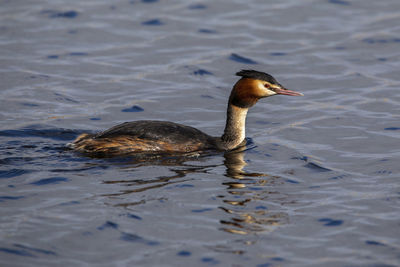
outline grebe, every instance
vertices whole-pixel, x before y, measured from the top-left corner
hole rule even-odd
[[[198,152],[212,150],[225,151],[232,150],[241,146],[245,145],[245,120],[249,108],[256,104],[259,99],[279,94],[293,96],[302,96],[303,94],[286,89],[280,84],[270,75],[266,73],[253,70],[243,70],[235,74],[241,78],[234,86],[231,92],[228,103],[226,124],[224,134],[220,137],[213,137],[195,128],[172,122],[147,120],[128,122],[123,123],[97,134],[82,134],[75,139],[70,145],[76,151],[89,154],[108,157],[141,153],[185,153]]]

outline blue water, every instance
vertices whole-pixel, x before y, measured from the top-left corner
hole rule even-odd
[[[346,1],[342,0],[300,1],[175,1],[153,0],[81,1],[3,1],[0,7],[0,121],[0,266],[400,266],[400,122],[399,1]],[[242,69],[254,69],[270,73],[286,87],[304,93],[304,97],[276,96],[261,100],[249,113],[246,130],[248,145],[244,151],[193,158],[166,157],[152,160],[129,158],[105,159],[88,158],[68,150],[65,145],[83,132],[98,132],[125,121],[148,119],[169,120],[196,127],[214,136],[221,135],[225,122],[225,108],[231,87],[238,78],[233,74]]]

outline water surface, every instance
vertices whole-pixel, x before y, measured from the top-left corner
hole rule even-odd
[[[396,1],[327,0],[286,1],[282,3],[253,1],[104,1],[41,1],[34,2],[3,1],[0,10],[1,87],[0,92],[0,266],[399,266],[400,258],[399,224],[400,86],[400,3]],[[255,69],[273,74],[285,87],[304,93],[304,97],[277,96],[262,100],[249,113],[247,124],[248,145],[246,150],[197,158],[169,157],[153,161],[138,161],[132,158],[112,159],[88,158],[65,149],[65,145],[82,132],[96,132],[125,121],[144,119],[168,120],[190,125],[216,136],[222,133],[225,121],[225,110],[230,88],[237,79],[233,74],[241,69]]]

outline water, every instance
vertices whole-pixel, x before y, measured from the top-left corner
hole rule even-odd
[[[400,266],[400,190],[399,186],[400,130],[400,49],[400,3],[396,1],[327,0],[315,1],[162,1],[41,1],[3,1],[0,7],[1,86],[0,95],[0,266]],[[248,68],[272,73],[284,86],[305,93],[304,97],[277,96],[262,100],[250,111],[247,123],[248,146],[246,150],[230,154],[187,159],[173,157],[145,162],[132,159],[96,159],[84,157],[65,149],[65,145],[82,132],[95,132],[125,121],[144,119],[168,120],[190,125],[216,136],[222,134],[227,99],[237,71]]]

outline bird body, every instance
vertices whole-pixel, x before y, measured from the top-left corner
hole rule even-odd
[[[76,151],[94,155],[99,155],[108,157],[139,153],[189,153],[197,151],[205,151],[210,150],[225,151],[235,149],[245,144],[245,122],[247,114],[249,108],[256,104],[259,99],[278,94],[286,95],[299,96],[303,94],[297,92],[288,90],[281,85],[270,75],[265,73],[252,70],[243,70],[235,74],[242,77],[234,86],[229,97],[227,112],[227,118],[224,133],[221,137],[213,137],[195,128],[177,123],[165,121],[146,120],[129,122],[122,123],[98,134],[81,134],[70,146]]]

